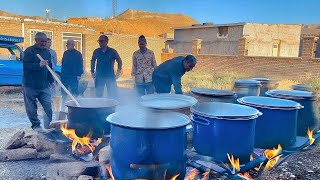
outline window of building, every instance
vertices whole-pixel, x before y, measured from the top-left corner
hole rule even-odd
[[[50,38],[52,41],[52,43],[51,48],[55,47],[52,45],[54,44],[53,37],[53,31],[41,30],[30,30],[30,46],[34,45],[35,43],[35,37],[36,33],[41,32],[45,33],[49,39]]]
[[[228,27],[224,26],[225,27],[218,27],[218,37],[221,38],[227,38],[228,36]]]
[[[74,40],[75,42],[75,49],[76,49],[82,53],[82,34],[80,33],[64,32],[62,34],[62,45],[63,51],[67,50],[67,49],[66,45],[68,40]]]

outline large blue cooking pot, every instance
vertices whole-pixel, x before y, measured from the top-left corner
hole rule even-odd
[[[185,155],[186,145],[186,127],[190,122],[188,116],[174,112],[138,111],[130,112],[127,111],[123,112],[118,112],[108,116],[107,121],[111,123],[111,135],[110,144],[112,152],[110,162],[115,179],[155,179],[162,178],[165,173],[167,180],[177,174],[181,174],[178,179],[183,179],[186,172],[186,159]]]
[[[227,152],[228,153],[240,158],[241,162],[245,162],[249,161],[250,156],[253,151],[254,147],[255,126],[256,120],[255,120],[261,113],[254,108],[237,104],[213,102],[209,102],[205,103],[199,103],[191,107],[193,127],[193,145],[196,151],[200,154],[213,157],[215,161],[228,162]]]
[[[222,90],[216,89],[198,88],[191,88],[192,96],[196,98],[198,101],[199,102],[217,102],[232,103],[236,103],[237,96],[236,95],[234,91]]]
[[[319,102],[316,94],[312,92],[295,90],[280,90],[274,89],[276,90],[271,90],[266,93],[267,95],[275,98],[279,98],[283,99],[292,100],[301,104],[304,108],[298,110],[297,127],[297,135],[300,136],[306,136],[308,128],[315,131],[319,130],[319,122],[320,118],[319,109]]]
[[[259,109],[258,110],[264,114],[256,119],[255,145],[255,147],[266,149],[269,149],[275,147],[279,144],[285,148],[290,146],[295,143],[296,139],[297,130],[297,118],[299,109],[304,108],[300,104],[294,101],[275,98],[267,97],[249,96],[238,99],[238,103]]]
[[[258,78],[252,78],[252,80],[255,80],[260,82],[261,83],[260,92],[260,96],[266,96],[266,94],[265,93],[270,90],[275,89],[277,88],[279,84],[274,80],[267,78],[260,77]]]
[[[237,80],[234,82],[234,86],[233,89],[236,93],[238,98],[244,97],[247,96],[258,96],[260,95],[260,91],[261,83],[259,81],[250,79],[239,79],[241,80]]]

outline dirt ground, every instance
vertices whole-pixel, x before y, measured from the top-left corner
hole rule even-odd
[[[283,179],[302,180],[319,180],[320,178],[320,157],[319,148],[316,148],[316,149],[309,152],[300,153],[289,156],[281,165],[269,172],[264,174],[260,177],[257,179],[262,180],[266,179],[269,180],[279,180]]]

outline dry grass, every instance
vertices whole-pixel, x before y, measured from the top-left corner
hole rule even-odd
[[[234,81],[238,79],[247,78],[248,76],[247,74],[233,73],[234,72],[228,73],[213,73],[193,72],[189,72],[184,76],[182,80],[183,90],[184,92],[188,92],[193,88],[197,87],[198,88],[206,88],[219,89],[228,90],[232,89]]]
[[[312,77],[304,80],[302,80],[302,83],[306,84],[310,86],[311,86],[312,91],[319,93],[320,93],[320,77]]]
[[[299,84],[299,82],[297,81],[286,79],[278,81],[279,85],[277,88],[278,89],[290,90],[292,85],[297,84]]]

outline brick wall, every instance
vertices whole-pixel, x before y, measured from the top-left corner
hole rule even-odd
[[[277,79],[290,79],[294,80],[306,77],[315,76],[320,76],[320,59],[316,59],[288,58],[269,57],[239,56],[231,56],[209,55],[195,55],[198,61],[197,65],[194,69],[194,71],[205,72],[233,72],[246,73],[252,76],[256,76],[267,77]],[[183,55],[183,56],[187,54],[162,53],[162,61],[168,60],[176,56]]]
[[[87,71],[91,70],[90,69],[90,62],[92,55],[93,51],[99,46],[97,42],[100,33],[92,29],[82,26],[64,23],[55,23],[51,22],[47,23],[43,21],[26,20],[22,21],[23,20],[18,18],[4,17],[0,16],[0,34],[15,36],[23,36],[22,32],[24,27],[24,34],[25,42],[19,45],[24,49],[31,45],[30,40],[30,30],[38,30],[53,31],[53,49],[57,52],[58,58],[58,62],[60,62],[64,51],[63,43],[62,38],[62,32],[82,33],[82,52],[84,59]],[[138,36],[131,35],[117,34],[111,34],[113,35],[108,35],[109,39],[109,46],[116,49],[123,61],[123,66],[128,75],[129,74],[132,66],[132,56],[133,52],[137,50],[138,46],[137,42]],[[157,62],[160,63],[161,61],[161,54],[165,44],[165,40],[162,38],[153,38],[147,37],[148,48],[154,51]],[[0,53],[1,56],[1,50]]]
[[[18,18],[2,17],[4,18],[0,18],[0,34],[16,36],[22,36],[21,23],[20,19]]]

